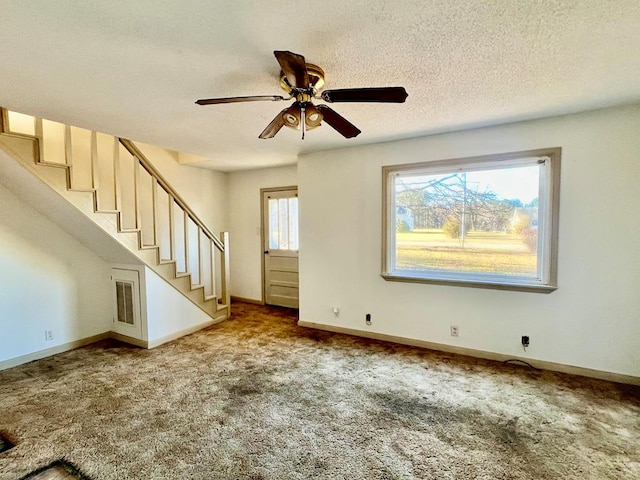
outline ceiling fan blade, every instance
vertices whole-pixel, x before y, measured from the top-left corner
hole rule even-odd
[[[321,98],[329,103],[338,102],[371,102],[394,103],[404,103],[408,95],[404,87],[372,87],[370,88],[360,88],[342,89],[326,90],[321,93]]]
[[[287,100],[281,96],[273,96],[265,95],[263,96],[250,96],[228,97],[222,98],[200,99],[195,102],[196,104],[201,105],[221,104],[232,103],[246,102],[261,101],[276,101]]]
[[[282,110],[263,131],[259,136],[260,139],[269,139],[274,137],[280,130],[285,124],[284,115],[288,108]]]
[[[361,131],[347,120],[329,107],[325,105],[318,105],[317,108],[322,114],[323,120],[346,138],[351,138],[355,137],[361,133]]]
[[[290,85],[295,88],[309,88],[309,81],[306,64],[304,56],[287,51],[274,51],[275,56]]]

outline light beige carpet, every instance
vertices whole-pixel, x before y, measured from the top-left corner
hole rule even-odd
[[[9,433],[18,445],[0,455],[0,480],[14,480],[63,456],[95,480],[122,479],[524,479],[640,479],[640,393],[638,388],[461,357],[300,328],[292,311],[234,303],[234,320],[149,351],[109,341],[0,372],[0,430]]]

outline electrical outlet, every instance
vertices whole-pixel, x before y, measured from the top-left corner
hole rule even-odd
[[[367,325],[372,325],[371,314],[367,313],[365,317],[365,321]]]
[[[457,326],[452,325],[451,327],[450,325],[450,330],[451,336],[455,336],[455,337],[459,336],[459,327]]]
[[[340,309],[337,307],[333,307],[332,309],[333,315],[335,318],[339,318],[340,316]]]
[[[54,337],[53,335],[53,331],[51,330],[45,330],[45,341],[53,341]]]
[[[525,348],[529,346],[530,342],[530,337],[525,335],[521,337],[521,342],[523,346]]]

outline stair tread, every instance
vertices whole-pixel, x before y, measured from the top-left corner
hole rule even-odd
[[[69,168],[69,165],[65,163],[50,162],[42,161],[38,161],[37,163],[38,165],[54,167],[65,168]]]
[[[85,189],[75,188],[71,188],[67,190],[71,192],[88,193],[95,193],[96,190],[94,189]]]

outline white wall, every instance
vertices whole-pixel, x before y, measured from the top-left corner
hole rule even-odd
[[[62,229],[7,190],[4,186],[0,186],[0,362],[47,349],[109,331],[112,318],[110,296],[109,265]],[[53,330],[54,341],[45,341],[45,330]]]
[[[91,250],[60,227],[70,225],[62,209],[47,197],[52,192],[9,158],[2,171],[5,180],[11,175],[8,186],[21,195],[28,187],[29,202],[42,211],[37,210],[0,184],[0,362],[56,347],[109,331],[112,327],[111,263],[99,257],[106,253],[100,248]],[[173,152],[143,144],[142,149],[154,165],[214,232],[227,229],[227,174],[178,165]],[[149,269],[139,266],[146,278],[146,297],[149,301],[145,314],[149,321],[147,336],[150,343],[209,322],[211,318]],[[69,231],[73,233],[86,227],[85,223],[76,221]],[[45,341],[45,330],[53,331],[54,341]],[[78,238],[96,238],[83,229]],[[109,256],[126,260],[126,255],[115,255],[109,250]],[[87,245],[101,247],[105,244],[91,241]],[[136,269],[135,264],[125,267]]]
[[[145,308],[147,331],[146,339],[151,344],[166,337],[172,337],[181,332],[192,330],[196,327],[211,323],[212,319],[200,309],[149,268],[144,266],[142,287],[146,293],[145,303],[142,308]]]
[[[179,194],[196,214],[216,235],[223,231],[228,230],[228,181],[226,173],[178,164],[178,153],[154,146],[141,143],[135,143],[153,165]]]
[[[629,375],[640,376],[640,242],[640,120],[640,106],[635,106],[368,146],[311,154],[300,158],[298,165],[300,208],[300,320],[417,339]],[[559,289],[551,294],[541,294],[447,286],[388,282],[381,278],[382,165],[435,160],[562,146],[558,281]],[[522,335],[530,335],[532,343],[526,354],[519,343]],[[460,326],[460,337],[450,337],[449,325]],[[340,319],[333,318],[331,306],[341,307]],[[373,326],[365,326],[365,313],[372,313]]]
[[[231,283],[231,295],[256,300],[262,300],[261,265],[263,252],[260,233],[261,223],[260,214],[261,202],[260,189],[264,188],[293,186],[297,185],[297,167],[294,165],[283,167],[235,172],[228,174],[229,182],[229,226],[231,249],[230,271]]]

